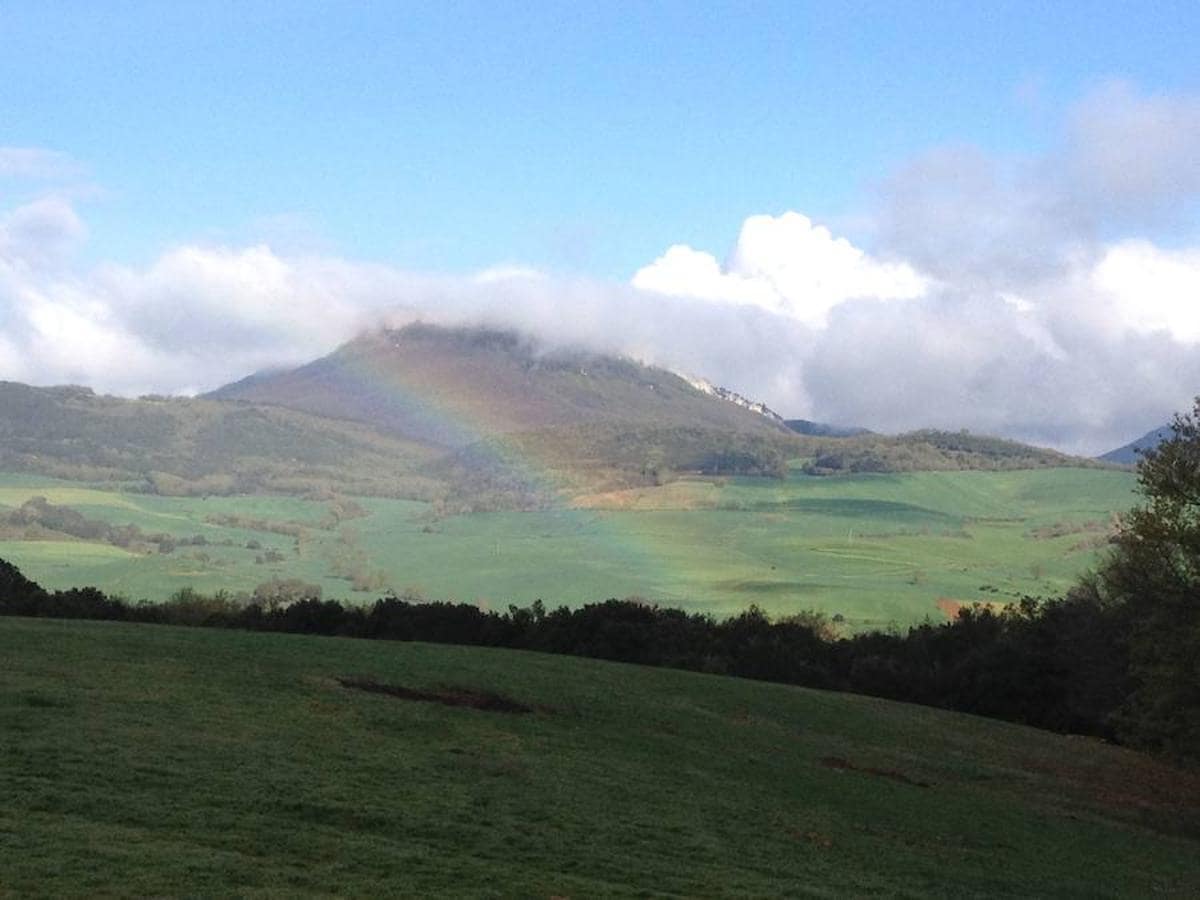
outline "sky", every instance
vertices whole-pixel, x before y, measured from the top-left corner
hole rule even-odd
[[[707,378],[764,401],[783,414],[896,431],[922,427],[971,428],[1080,452],[1102,452],[1160,424],[1200,392],[1200,60],[1198,3],[546,3],[66,2],[0,1],[0,378],[43,384],[71,381],[122,394],[204,391],[258,368],[305,362],[370,326],[419,318],[525,328],[546,342],[619,352]]]

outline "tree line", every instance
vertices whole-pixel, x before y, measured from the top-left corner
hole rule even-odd
[[[312,597],[282,599],[266,591],[247,598],[182,591],[165,603],[132,603],[90,587],[51,592],[26,579],[13,565],[0,560],[0,615],[97,619],[404,641],[423,641],[521,649],[683,669],[866,694],[995,717],[1061,731],[1091,734],[1111,739],[1128,738],[1112,717],[1127,689],[1128,656],[1119,621],[1086,593],[1048,601],[1027,600],[1000,613],[984,607],[965,608],[954,621],[912,627],[905,633],[867,633],[830,640],[828,624],[817,613],[773,619],[756,607],[726,619],[628,600],[611,599],[577,608],[547,609],[542,603],[490,612],[466,603],[424,602],[414,597],[385,597],[363,606]]]

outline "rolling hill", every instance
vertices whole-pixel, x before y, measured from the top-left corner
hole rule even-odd
[[[167,397],[131,399],[97,395],[90,388],[74,386],[42,388],[0,381],[0,471],[33,473],[165,495],[221,495],[265,492],[302,495],[333,490],[387,496],[429,493],[437,487],[415,471],[434,455],[428,447],[349,422],[333,421],[280,407],[222,403],[203,399]]]
[[[562,896],[1195,896],[1200,889],[1200,785],[1195,776],[1129,750],[970,716],[868,698],[699,674],[514,651],[111,623],[2,619],[0,625],[4,688],[0,693],[0,797],[0,890],[17,895]]]

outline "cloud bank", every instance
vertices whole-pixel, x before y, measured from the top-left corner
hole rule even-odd
[[[622,353],[714,380],[791,415],[894,431],[930,426],[998,433],[1074,451],[1101,452],[1156,426],[1200,392],[1200,240],[1194,226],[1200,195],[1200,100],[1145,96],[1116,83],[1087,96],[1066,117],[1059,140],[1042,156],[1004,160],[967,146],[937,148],[898,167],[880,186],[870,213],[871,247],[858,247],[798,212],[749,216],[723,262],[710,250],[673,245],[635,272],[628,284],[565,278],[510,264],[463,277],[424,274],[326,255],[281,252],[268,246],[184,245],[168,249],[147,266],[78,266],[75,261],[89,233],[80,212],[52,184],[79,171],[69,158],[45,151],[0,149],[0,176],[49,183],[42,195],[0,213],[0,377],[40,384],[75,382],[122,394],[203,391],[261,368],[307,362],[367,327],[416,319],[521,328],[551,343]]]

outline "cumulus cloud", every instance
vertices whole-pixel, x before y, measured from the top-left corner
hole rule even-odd
[[[661,257],[635,274],[631,283],[639,289],[674,296],[684,296],[756,306],[813,325],[824,325],[829,309],[850,298],[906,299],[922,294],[928,282],[906,263],[882,263],[798,212],[790,211],[779,216],[753,215],[744,222],[732,252],[723,266],[711,254],[683,245],[672,246]]]
[[[286,256],[263,244],[244,247],[189,245],[169,249],[146,267],[103,265],[81,271],[71,264],[71,249],[87,235],[73,209],[40,202],[11,212],[0,224],[0,378],[43,384],[74,382],[121,394],[204,391],[262,368],[303,363],[327,352],[364,329],[419,320],[453,324],[478,323],[527,331],[549,347],[569,347],[628,354],[680,370],[730,374],[735,385],[766,387],[783,397],[795,394],[794,372],[774,364],[796,343],[768,312],[715,305],[700,308],[690,299],[653,300],[630,286],[580,279],[553,278],[526,267],[502,266],[464,277],[418,274],[383,265],[324,256]]]
[[[791,413],[895,431],[927,426],[992,431],[1087,453],[1107,449],[1159,424],[1200,390],[1200,237],[1186,227],[1200,200],[1200,99],[1143,95],[1116,82],[1089,94],[1067,114],[1060,140],[1043,155],[1003,158],[966,145],[936,148],[900,166],[881,184],[871,216],[875,241],[871,254],[851,246],[798,215],[750,218],[724,266],[710,253],[676,246],[634,276],[634,285],[733,306],[754,305],[807,325],[804,339],[779,370],[791,369],[795,394],[765,398]],[[1175,248],[1160,247],[1146,236],[1146,229],[1170,227]]]

